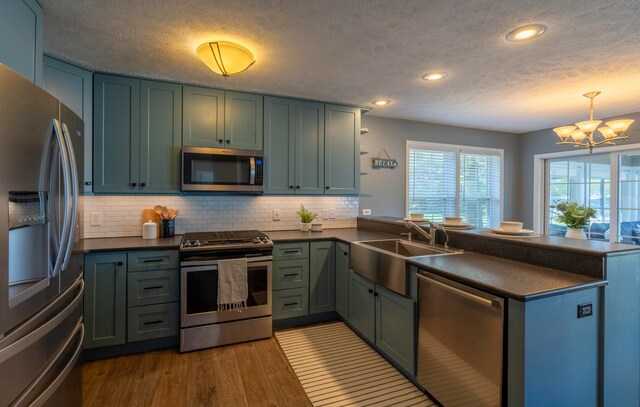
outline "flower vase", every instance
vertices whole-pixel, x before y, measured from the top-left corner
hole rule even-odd
[[[587,239],[585,232],[583,229],[578,229],[567,227],[567,230],[565,236],[566,238],[583,239]]]
[[[304,232],[312,230],[311,229],[311,223],[305,223],[301,222],[300,225],[300,230]]]

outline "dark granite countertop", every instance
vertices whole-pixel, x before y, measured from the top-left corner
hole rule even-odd
[[[386,233],[367,230],[361,230],[354,228],[346,229],[325,229],[321,232],[305,232],[293,230],[285,231],[263,231],[268,235],[270,239],[276,243],[290,241],[300,241],[327,240],[336,239],[348,243],[365,240],[388,239],[398,238],[399,236]]]
[[[136,237],[102,238],[84,239],[77,243],[75,248],[86,253],[94,252],[117,251],[146,250],[179,249],[182,239],[182,235],[177,235],[170,238],[144,239],[140,236]]]
[[[495,294],[512,298],[521,301],[528,301],[584,289],[607,285],[605,280],[515,261],[471,252],[465,252],[455,255],[426,257],[408,260],[410,264],[439,275]]]

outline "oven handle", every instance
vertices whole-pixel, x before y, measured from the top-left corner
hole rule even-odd
[[[193,271],[199,271],[217,269],[218,260],[213,260],[211,261],[197,261],[181,262],[181,269],[188,272]],[[248,267],[252,267],[269,264],[272,260],[272,256],[261,256],[263,257],[250,258],[252,259],[247,258],[247,263]]]

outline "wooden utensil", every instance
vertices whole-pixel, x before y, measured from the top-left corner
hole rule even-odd
[[[164,206],[163,208],[162,206],[161,215],[162,219],[170,219],[169,216],[169,212],[166,206]]]
[[[159,217],[161,214],[162,210],[162,206],[158,205],[156,205],[153,210],[154,210],[154,211]]]
[[[174,213],[174,214],[173,218],[175,219],[178,215],[180,213],[180,209],[176,209]]]

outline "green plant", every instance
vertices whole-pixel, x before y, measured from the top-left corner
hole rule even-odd
[[[562,202],[550,207],[557,210],[554,213],[554,220],[561,223],[565,224],[567,227],[575,229],[581,229],[588,225],[591,219],[596,217],[596,211],[588,206],[581,206],[574,202]]]
[[[311,212],[310,212],[304,208],[303,204],[300,205],[300,211],[299,209],[296,213],[300,218],[302,223],[311,223],[318,215]]]

